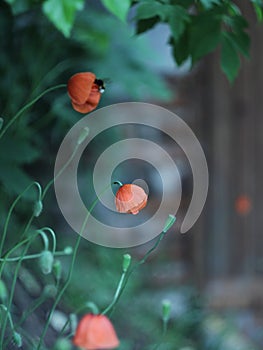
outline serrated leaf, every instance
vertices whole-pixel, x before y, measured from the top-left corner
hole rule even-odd
[[[82,10],[84,6],[84,0],[78,0],[74,1],[70,0],[47,0],[42,4],[42,9],[44,13],[47,17],[55,26],[60,32],[62,32],[65,37],[69,37],[75,18],[76,11]]]
[[[172,6],[168,6],[160,3],[156,1],[153,1],[149,2],[143,2],[138,5],[135,18],[136,20],[147,19],[152,18],[158,16],[160,17],[162,21],[164,21],[166,17],[167,13],[167,8],[169,8]]]
[[[220,16],[213,16],[207,13],[195,17],[189,27],[189,49],[193,64],[201,58],[216,48],[220,42],[221,19]]]
[[[240,60],[235,46],[233,43],[225,33],[222,33],[222,39],[221,60],[221,67],[223,71],[226,75],[229,81],[233,82],[237,75],[240,67]]]
[[[186,9],[180,6],[172,6],[171,9],[169,17],[168,22],[170,26],[173,37],[175,41],[178,40],[184,31],[185,30],[186,24],[190,22],[190,17]]]
[[[126,18],[129,10],[131,6],[132,1],[130,0],[101,0],[104,6],[114,15],[121,20],[121,21],[126,22]]]
[[[157,16],[155,17],[143,20],[139,20],[136,25],[136,34],[140,34],[145,32],[153,28],[159,21],[159,17]]]

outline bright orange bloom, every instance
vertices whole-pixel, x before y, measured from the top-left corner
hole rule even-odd
[[[101,94],[104,90],[103,81],[101,80],[97,80],[95,74],[91,72],[84,72],[82,73],[78,73],[72,76],[69,80],[67,86],[68,93],[70,97],[73,108],[77,111],[81,113],[86,113],[90,112],[96,108],[101,98]]]
[[[136,185],[132,184],[126,184],[122,186],[121,186],[117,192],[116,194],[115,201],[116,206],[117,210],[121,213],[125,213],[138,214],[140,210],[144,208],[146,206],[148,197],[147,195],[142,188]]]
[[[241,195],[236,198],[235,205],[236,212],[241,215],[246,215],[250,212],[252,205],[250,198],[247,195],[243,194],[245,195]]]
[[[75,335],[73,339],[73,344],[86,350],[115,349],[120,344],[113,326],[109,319],[104,315],[86,314],[80,321],[76,330]]]

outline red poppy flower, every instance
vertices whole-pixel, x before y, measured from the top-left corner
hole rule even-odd
[[[142,188],[136,185],[132,184],[126,184],[122,186],[121,186],[117,192],[116,194],[115,201],[116,207],[118,212],[125,213],[138,214],[140,210],[144,208],[146,206],[148,197],[147,195]]]
[[[252,206],[250,198],[246,195],[241,195],[236,198],[235,205],[236,212],[241,215],[247,215],[250,211]]]
[[[86,350],[112,349],[115,349],[120,344],[113,326],[109,319],[106,316],[102,315],[86,314],[80,321],[76,330],[75,335],[73,339],[73,344]]]
[[[73,108],[77,111],[81,113],[86,113],[90,112],[96,108],[101,98],[101,94],[104,90],[104,86],[102,80],[96,78],[95,74],[91,72],[84,72],[82,73],[78,73],[72,76],[69,80],[67,86],[68,93],[70,97]]]

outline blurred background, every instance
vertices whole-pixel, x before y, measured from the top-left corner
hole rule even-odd
[[[174,62],[170,48],[167,44],[169,33],[167,26],[161,23],[143,35],[135,36],[133,25],[127,26],[112,15],[97,1],[87,1],[85,9],[77,14],[71,37],[66,39],[39,10],[38,2],[15,1],[12,12],[8,2],[0,2],[0,113],[4,120],[14,115],[17,110],[47,87],[66,82],[72,74],[83,71],[92,71],[98,77],[106,80],[106,91],[102,97],[99,108],[118,102],[137,101],[153,103],[177,114],[190,126],[203,147],[208,164],[210,180],[207,202],[199,219],[187,234],[179,234],[179,226],[189,204],[192,192],[192,175],[188,162],[179,146],[157,131],[131,125],[113,128],[93,141],[85,152],[79,173],[80,191],[88,203],[95,195],[92,180],[93,167],[100,154],[110,145],[126,137],[148,138],[162,146],[177,163],[183,185],[183,195],[176,225],[170,230],[156,252],[132,276],[112,316],[112,320],[121,341],[120,349],[153,349],[156,343],[163,350],[258,350],[263,348],[263,317],[262,190],[263,166],[262,160],[263,100],[261,96],[263,79],[263,26],[257,23],[250,2],[239,2],[248,21],[251,40],[250,60],[242,59],[240,72],[234,83],[230,84],[220,70],[218,50],[209,54],[191,70],[188,62],[179,68]],[[83,116],[72,110],[66,91],[58,90],[47,95],[21,116],[0,142],[0,227],[4,225],[8,210],[13,200],[33,179],[45,186],[53,176],[55,159],[59,146],[68,130]],[[67,320],[67,315],[93,301],[102,309],[111,301],[121,273],[122,254],[129,252],[134,260],[142,258],[146,251],[153,245],[153,241],[135,248],[115,249],[99,246],[83,240],[79,252],[72,282],[56,312],[45,343],[47,349],[59,349],[56,344],[61,327]],[[54,285],[54,277],[42,275],[37,265],[29,261],[22,266],[16,288],[12,312],[15,321],[41,294],[45,287]],[[139,221],[158,207],[162,194],[162,183],[157,171],[146,162],[132,159],[119,165],[115,173],[124,183],[143,178],[147,182],[151,195],[148,206],[140,215]],[[55,230],[60,248],[74,245],[77,234],[68,226],[59,210],[53,189],[46,196],[42,215],[34,221],[32,229],[50,225]],[[38,339],[54,296],[50,296],[19,328],[24,340],[22,349],[31,349],[30,339]],[[16,210],[9,227],[5,250],[17,242],[31,210],[34,191],[27,194]],[[161,301],[165,299],[171,300],[172,308],[167,335],[162,339]],[[3,276],[7,285],[11,285],[14,267],[11,263]],[[61,260],[65,277],[69,264],[69,258],[64,256]],[[167,173],[167,179],[173,187],[173,174]],[[6,349],[17,349],[12,340]]]

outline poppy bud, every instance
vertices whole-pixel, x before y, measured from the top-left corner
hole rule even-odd
[[[61,279],[62,270],[62,266],[60,260],[56,260],[53,264],[53,271],[55,276],[58,281]]]
[[[129,267],[131,262],[131,258],[130,254],[124,254],[123,257],[123,266],[122,264],[123,268],[123,272],[126,272],[127,271]]]
[[[173,215],[169,214],[166,221],[163,229],[162,232],[166,233],[173,225],[176,220],[176,217]]]
[[[43,205],[41,200],[39,200],[34,203],[34,208],[33,213],[35,217],[38,217],[41,213],[43,209]]]
[[[144,190],[139,186],[132,184],[124,184],[124,185],[120,187],[116,194],[115,199],[116,209],[121,213],[125,213],[138,214],[140,210],[144,208],[146,206],[148,197]]]
[[[90,131],[88,127],[84,127],[79,136],[77,143],[79,145],[88,137],[89,133],[89,131]]]
[[[3,302],[4,301],[7,299],[8,294],[6,286],[3,280],[0,280],[0,298]]]
[[[67,255],[71,255],[73,251],[73,248],[70,246],[68,246],[64,248],[64,254]]]
[[[55,344],[54,350],[71,350],[72,348],[70,340],[69,340],[65,338],[61,338],[57,340]]]
[[[53,285],[47,285],[44,287],[43,294],[44,296],[48,298],[55,298],[57,293],[57,288]]]
[[[171,304],[169,300],[163,300],[162,303],[162,317],[164,322],[168,322],[169,318],[170,318],[171,308]]]
[[[54,259],[54,257],[51,251],[45,250],[41,253],[41,255],[39,259],[39,264],[41,269],[44,274],[49,274],[53,271],[52,270]]]
[[[22,348],[22,339],[21,335],[17,332],[14,332],[13,335],[13,340],[15,345],[20,348],[21,346]]]

